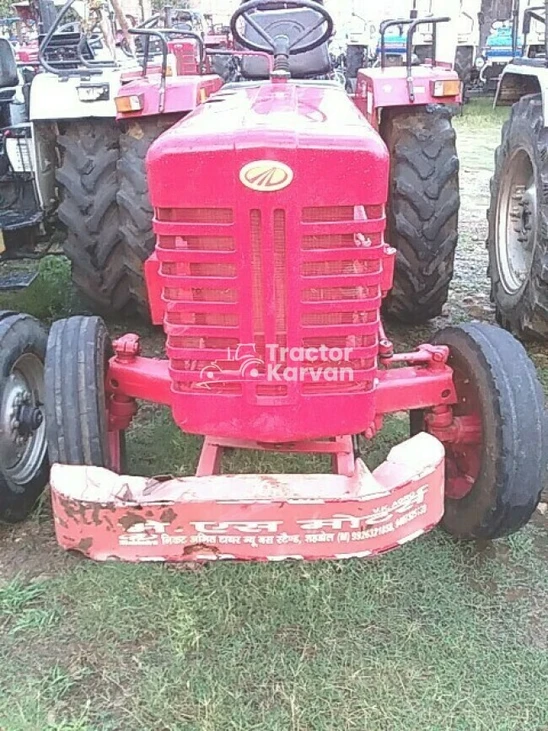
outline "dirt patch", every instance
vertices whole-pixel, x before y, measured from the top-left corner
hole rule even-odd
[[[53,578],[68,567],[74,562],[75,558],[60,549],[55,539],[52,516],[48,505],[43,506],[39,514],[25,523],[14,526],[0,525],[0,580],[6,582],[20,575],[33,579],[42,580]]]

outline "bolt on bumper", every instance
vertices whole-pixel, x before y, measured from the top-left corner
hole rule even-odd
[[[54,465],[51,474],[52,502],[57,540],[64,549],[78,551],[95,560],[150,561],[207,561],[221,559],[276,561],[290,558],[308,560],[374,556],[398,547],[433,528],[442,518],[444,491],[444,447],[434,436],[422,433],[393,448],[384,463],[371,473],[360,458],[356,460],[352,474],[214,475],[177,478],[150,478],[121,475],[96,467]]]

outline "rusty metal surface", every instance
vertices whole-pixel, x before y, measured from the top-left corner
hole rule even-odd
[[[206,477],[156,478],[121,476],[100,468],[54,465],[51,476],[52,500],[57,538],[62,548],[78,551],[96,560],[153,561],[205,561],[220,559],[264,560],[341,558],[378,555],[416,537],[438,524],[443,512],[444,448],[432,435],[421,434],[393,448],[385,463],[372,473],[357,459],[354,475],[223,475]]]

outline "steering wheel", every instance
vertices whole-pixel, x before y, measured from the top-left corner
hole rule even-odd
[[[288,39],[285,35],[273,37],[255,21],[251,12],[255,10],[259,11],[269,9],[264,6],[272,5],[273,0],[248,0],[237,9],[231,19],[230,27],[234,39],[243,47],[253,51],[274,54],[278,53],[279,41],[283,39],[284,43],[284,51],[290,55],[296,55],[308,52],[324,44],[331,38],[334,28],[334,20],[324,6],[313,0],[292,0],[289,4],[297,9],[306,8],[314,11],[319,17],[318,21],[310,27],[303,30],[300,24],[294,20],[294,26],[297,32],[301,31],[299,35],[287,44]],[[263,45],[251,41],[241,34],[237,27],[238,21],[242,18],[266,41]],[[306,39],[325,23],[326,28],[320,37],[306,44]],[[287,18],[283,22],[292,23],[291,19]]]

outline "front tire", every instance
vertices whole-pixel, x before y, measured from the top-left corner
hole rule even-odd
[[[386,110],[383,114],[381,133],[388,147],[391,158],[387,240],[397,251],[394,285],[385,302],[385,310],[387,314],[409,324],[422,324],[439,315],[448,297],[449,286],[452,279],[458,227],[459,195],[459,165],[456,147],[456,136],[451,123],[451,112],[446,108],[436,104],[416,110]]]
[[[479,323],[471,323],[462,326],[443,329],[434,336],[433,344],[449,346],[450,352],[448,365],[453,368],[458,403],[452,407],[454,416],[466,422],[468,433],[457,441],[446,441],[446,478],[445,511],[441,526],[451,534],[462,539],[496,539],[519,530],[529,521],[538,505],[546,476],[547,456],[547,435],[543,392],[533,364],[522,345],[510,334],[498,327]],[[428,432],[429,415],[426,411],[423,427]]]
[[[26,315],[0,311],[0,520],[11,523],[23,520],[29,515],[48,482],[49,476],[49,467],[43,409],[44,395],[44,360],[46,351],[47,335],[45,330],[35,318]]]
[[[497,319],[502,326],[521,337],[531,335],[548,339],[548,134],[543,117],[541,95],[528,95],[513,105],[510,117],[503,127],[500,145],[495,154],[495,171],[491,183],[491,201],[488,213],[488,236],[487,243],[491,284],[491,297],[495,305]]]
[[[55,322],[50,332],[45,363],[45,378],[46,390],[45,407],[48,445],[51,462],[69,465],[84,465],[104,467],[118,472],[123,469],[124,449],[124,433],[119,431],[109,431],[108,416],[108,397],[105,386],[108,361],[112,353],[112,346],[104,321],[97,317],[77,316]]]

